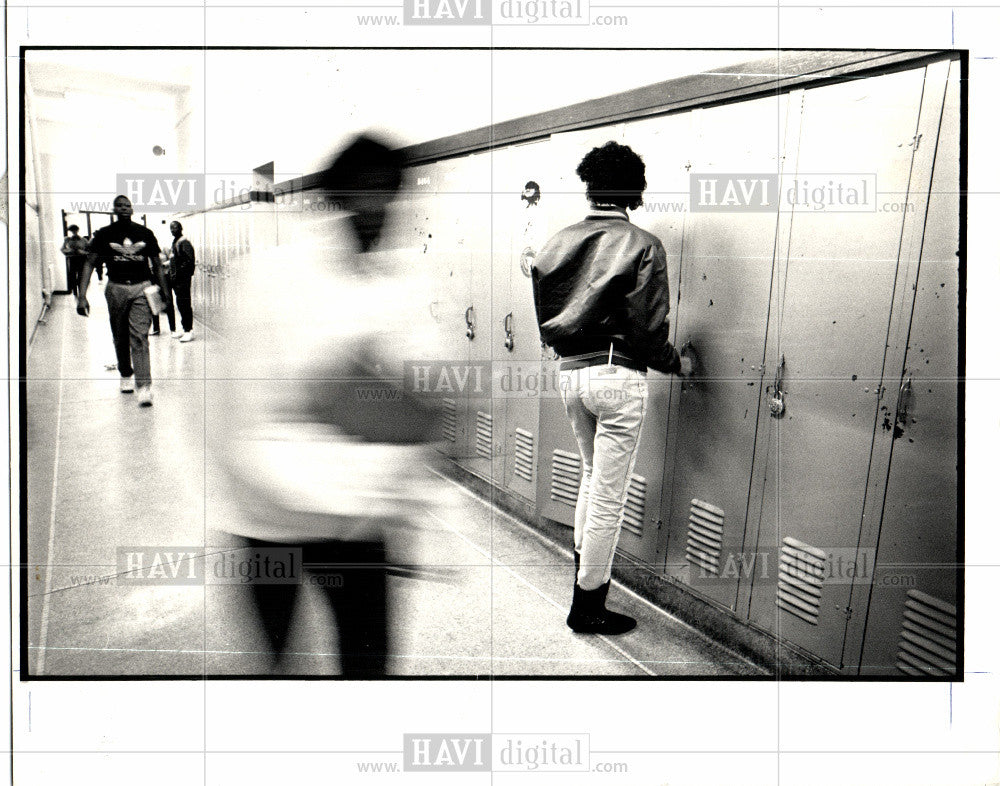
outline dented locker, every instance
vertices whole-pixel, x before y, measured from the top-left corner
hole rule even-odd
[[[543,398],[559,398],[550,376],[542,376],[540,341],[531,285],[531,267],[534,257],[550,234],[547,211],[554,180],[547,164],[548,142],[542,141],[498,150],[493,154],[493,239],[494,243],[493,344],[493,397],[494,419],[503,436],[501,485],[505,489],[534,504],[537,492],[540,403]]]
[[[426,305],[436,324],[441,357],[431,367],[428,382],[432,389],[431,394],[440,397],[442,414],[439,447],[446,456],[457,457],[465,455],[468,438],[467,399],[457,392],[451,368],[459,357],[464,366],[467,350],[462,314],[467,298],[468,280],[471,273],[466,257],[451,246],[445,228],[449,212],[454,209],[454,200],[443,196],[446,161],[413,167],[409,170],[404,201],[400,206],[404,221],[409,225],[410,240],[431,283],[431,301]]]
[[[930,126],[923,141],[929,154],[933,150],[933,128],[940,125],[926,215],[926,231],[919,222],[915,231],[913,269],[902,291],[913,297],[912,321],[901,322],[900,344],[905,350],[902,373],[892,391],[895,396],[891,458],[874,575],[870,583],[870,607],[863,638],[860,673],[873,676],[957,677],[961,670],[960,565],[964,557],[958,550],[958,505],[959,407],[963,369],[959,369],[959,179],[960,65],[952,61],[947,81],[943,111],[940,117],[928,106]],[[858,592],[859,604],[869,599]]]
[[[853,612],[850,601],[874,441],[892,438],[883,427],[886,388],[882,379],[904,213],[881,210],[830,212],[805,203],[793,206],[786,252],[782,236],[764,362],[767,399],[783,404],[776,413],[762,406],[757,493],[751,505],[760,511],[749,603],[749,621],[840,669],[847,628]],[[796,187],[824,186],[830,178],[856,173],[873,173],[883,199],[903,199],[907,192],[924,78],[924,68],[804,91]]]
[[[778,222],[776,209],[756,211],[725,209],[700,204],[702,182],[725,188],[735,176],[756,183],[785,174],[782,163],[794,173],[797,134],[801,111],[799,95],[768,98],[694,112],[690,172],[694,173],[691,212],[686,218],[676,314],[676,343],[691,345],[699,362],[698,378],[676,381],[667,474],[671,490],[662,514],[668,523],[665,572],[725,607],[735,611],[739,583],[750,576],[744,553],[747,511],[762,392],[766,332]],[[731,128],[742,129],[734,138]]]
[[[484,478],[494,480],[496,459],[502,444],[494,427],[493,399],[490,386],[492,354],[491,325],[493,312],[492,281],[491,192],[491,154],[481,153],[462,157],[443,162],[438,211],[441,256],[447,260],[448,279],[457,282],[453,289],[461,320],[449,326],[450,339],[449,348],[455,350],[454,356],[442,358],[454,389],[458,414],[465,422],[466,443],[459,446],[458,459],[462,465]]]

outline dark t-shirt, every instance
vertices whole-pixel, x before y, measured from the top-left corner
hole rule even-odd
[[[90,247],[90,251],[97,254],[99,261],[104,261],[107,265],[109,279],[114,282],[128,281],[133,282],[152,279],[150,260],[155,264],[159,264],[160,248],[154,234],[148,228],[130,221],[116,221],[111,225],[95,231]]]

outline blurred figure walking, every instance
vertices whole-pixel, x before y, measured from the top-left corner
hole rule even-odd
[[[400,155],[378,140],[362,136],[346,147],[322,175],[321,186],[343,210],[314,224],[311,240],[280,248],[254,264],[280,265],[282,277],[248,277],[236,313],[224,315],[228,351],[209,431],[242,512],[238,521],[220,522],[217,527],[241,536],[248,547],[258,550],[281,546],[300,550],[303,564],[336,616],[341,672],[348,677],[377,677],[388,673],[391,650],[391,605],[387,587],[389,552],[396,535],[404,535],[435,491],[426,469],[426,444],[437,421],[435,408],[406,394],[401,385],[404,361],[426,353],[434,335],[416,270],[399,265],[398,254],[380,245],[385,223],[402,178]],[[296,664],[287,652],[292,612],[300,585],[251,583],[251,597],[279,670],[295,672]],[[257,338],[252,352],[247,353],[247,336]]]

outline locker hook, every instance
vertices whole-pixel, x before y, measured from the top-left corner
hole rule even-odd
[[[467,327],[466,335],[469,341],[473,341],[475,336],[474,315],[474,307],[470,305],[465,312],[465,319]]]
[[[513,315],[510,311],[504,318],[503,324],[506,335],[504,344],[508,351],[513,351],[514,346],[513,329]]]

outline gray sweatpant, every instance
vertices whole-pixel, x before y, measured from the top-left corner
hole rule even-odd
[[[143,387],[151,385],[151,375],[148,333],[153,316],[142,289],[150,285],[149,281],[133,284],[119,284],[108,281],[105,291],[108,306],[113,340],[115,347],[120,375],[124,378],[135,376],[136,387]]]

